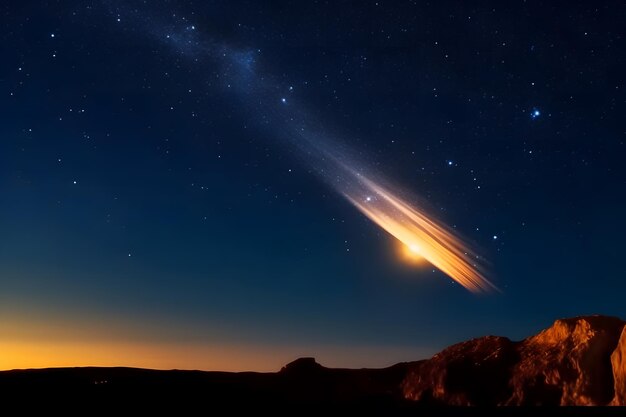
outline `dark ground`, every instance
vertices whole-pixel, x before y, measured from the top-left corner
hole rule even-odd
[[[192,409],[209,405],[215,409],[234,410],[250,409],[263,410],[305,410],[315,408],[342,408],[376,410],[404,410],[412,408],[415,404],[401,399],[400,384],[406,373],[406,364],[400,364],[384,369],[369,369],[357,370],[324,368],[313,360],[304,358],[293,362],[276,373],[182,371],[178,370],[164,371],[130,368],[63,368],[7,371],[0,372],[0,392],[7,396],[25,394],[36,396],[54,393],[55,402],[63,403],[74,398],[88,401],[92,404],[134,404],[146,409],[177,408]]]
[[[310,358],[303,358],[289,364],[278,373],[181,371],[177,370],[165,371],[130,368],[64,368],[6,371],[0,372],[0,392],[6,404],[18,403],[25,412],[40,410],[62,410],[67,412],[121,414],[134,410],[142,415],[154,412],[179,414],[228,415],[243,413],[247,415],[273,415],[277,414],[298,415],[353,415],[357,414],[372,415],[543,415],[595,415],[607,413],[619,415],[625,410],[601,408],[516,408],[444,407],[407,401],[402,398],[400,386],[408,367],[416,363],[401,363],[385,369],[331,369],[323,367]]]

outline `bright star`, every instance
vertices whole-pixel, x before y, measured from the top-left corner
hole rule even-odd
[[[541,114],[541,113],[538,109],[534,109],[531,113],[531,118],[534,119],[538,118]]]
[[[286,103],[286,98],[281,98],[281,102],[284,103]]]

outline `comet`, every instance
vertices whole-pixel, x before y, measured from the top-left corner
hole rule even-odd
[[[373,222],[399,241],[411,254],[421,257],[468,290],[475,293],[485,293],[499,290],[487,277],[484,261],[468,243],[457,233],[406,197],[381,181],[376,181],[353,169],[343,165],[346,177],[335,184],[337,189],[352,205]]]

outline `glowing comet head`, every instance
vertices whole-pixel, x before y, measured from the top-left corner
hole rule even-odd
[[[427,265],[428,261],[422,256],[421,252],[421,248],[416,244],[411,244],[407,245],[402,243],[398,241],[398,247],[397,251],[401,260],[406,263],[412,266],[422,267]]]
[[[498,289],[487,278],[483,268],[479,264],[480,257],[452,230],[430,216],[423,210],[412,205],[390,189],[379,184],[346,167],[356,180],[342,187],[344,196],[357,208],[370,219],[401,242],[403,258],[413,263],[425,260],[440,270],[470,291],[475,292],[485,292]],[[364,194],[376,197],[366,201],[359,197]]]

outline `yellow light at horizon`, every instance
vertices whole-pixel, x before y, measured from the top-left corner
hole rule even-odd
[[[86,310],[67,315],[32,307],[24,311],[23,306],[12,308],[0,305],[0,370],[86,366],[107,367],[121,366],[158,369],[194,369],[214,371],[242,371],[275,372],[288,363],[300,357],[313,356],[322,364],[333,367],[385,367],[399,362],[433,354],[432,350],[422,351],[417,346],[385,344],[377,345],[349,345],[326,343],[300,343],[289,341],[276,341],[271,338],[242,339],[240,335],[223,333],[203,327],[189,326],[189,322],[170,321],[161,317],[132,317],[120,316],[121,321],[111,316],[103,317],[101,312]],[[196,335],[214,335],[204,340]]]

